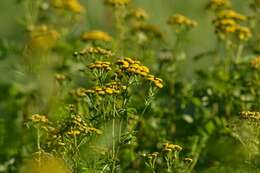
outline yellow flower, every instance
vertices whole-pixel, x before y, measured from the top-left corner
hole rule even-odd
[[[69,10],[76,13],[81,13],[85,12],[85,8],[77,1],[79,0],[66,0],[66,5]]]
[[[133,17],[140,20],[143,20],[148,18],[148,14],[147,13],[144,9],[140,8],[139,8],[132,10],[130,14],[130,17]]]
[[[95,61],[95,63],[92,63],[86,66],[90,69],[96,69],[108,71],[112,69],[111,67],[111,63],[110,62],[102,61]]]
[[[254,120],[259,121],[260,119],[260,112],[246,111],[244,111],[240,113],[240,117],[243,119],[246,119],[254,121]]]
[[[48,122],[48,118],[44,115],[35,114],[33,115],[32,115],[30,119],[34,122],[48,123],[46,122]]]
[[[81,13],[85,12],[85,10],[84,6],[81,5],[78,1],[79,0],[51,0],[50,4],[55,8],[62,9],[66,9],[72,12],[77,13]]]
[[[121,6],[128,5],[130,1],[131,0],[105,0],[105,4],[113,6]]]
[[[217,18],[220,19],[231,19],[243,21],[246,20],[246,16],[243,15],[236,12],[237,11],[231,10],[223,10],[217,13]]]
[[[186,17],[180,14],[176,14],[174,15],[169,17],[167,22],[169,25],[178,26],[183,26],[188,28],[192,28],[196,26],[197,26],[197,22]]]
[[[82,133],[78,130],[70,130],[72,131],[68,131],[67,134],[70,135],[76,136],[81,134]]]
[[[83,55],[88,54],[86,53],[93,55],[91,54],[99,55],[107,57],[111,57],[114,56],[114,53],[109,50],[101,48],[102,47],[88,47],[84,49],[79,52],[80,55]]]
[[[230,0],[212,0],[207,4],[206,8],[212,10],[218,10],[218,9],[230,7],[230,4],[231,6]]]
[[[164,143],[164,150],[167,151],[175,151],[180,152],[182,149],[181,145],[180,147],[179,145],[166,143],[165,145]]]
[[[247,40],[252,36],[251,31],[248,27],[239,26],[236,28],[236,32],[235,30],[237,37],[240,39],[238,40],[245,41]]]
[[[87,32],[82,35],[81,39],[84,41],[101,41],[108,42],[112,40],[112,37],[106,33],[102,31],[98,30],[92,30],[94,31]]]

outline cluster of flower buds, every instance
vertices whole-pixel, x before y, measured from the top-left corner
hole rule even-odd
[[[163,145],[163,151],[168,152],[176,151],[179,152],[182,150],[182,147],[178,145],[174,144],[166,143]]]
[[[153,83],[156,87],[161,88],[163,87],[163,83],[162,79],[156,77],[150,74],[150,72],[149,68],[141,64],[140,61],[131,59],[132,58],[126,57],[124,58],[119,60],[115,63],[120,66],[119,67],[122,72],[126,72],[128,74],[133,75],[137,75],[141,76],[150,81],[153,82]]]
[[[79,97],[84,97],[88,95],[89,94],[107,95],[119,94],[126,90],[127,88],[126,86],[118,82],[111,82],[103,86],[96,86],[90,89],[80,88],[77,89],[72,92],[74,94]]]
[[[88,68],[92,70],[95,69],[100,70],[109,71],[113,68],[111,68],[111,63],[106,61],[95,61],[95,62],[88,65],[87,66]]]
[[[197,26],[197,22],[186,17],[180,14],[176,14],[174,15],[169,17],[167,22],[169,25],[182,27],[189,28],[193,28]]]
[[[251,36],[251,32],[249,28],[244,26],[241,26],[238,22],[247,20],[246,19],[246,16],[245,16],[234,11],[235,10],[222,10],[217,13],[216,17],[213,21],[214,27],[215,25],[215,30],[217,34],[220,39],[226,39],[231,33],[236,38],[242,41],[244,41],[248,40]]]
[[[101,131],[98,129],[91,127],[89,127],[85,121],[80,117],[82,116],[76,115],[72,117],[71,122],[70,130],[65,133],[68,135],[76,136],[81,134],[83,135],[95,133],[96,134],[101,134]]]
[[[207,4],[206,8],[210,10],[218,10],[230,7],[231,5],[230,0],[212,0]]]
[[[99,47],[88,47],[81,50],[81,51],[73,53],[76,55],[78,55],[78,54],[82,56],[86,54],[94,55],[98,55],[106,57],[110,57],[114,56],[114,53],[112,51]]]
[[[248,111],[244,111],[240,113],[240,116],[242,119],[255,120],[259,121],[260,119],[260,112],[254,112]]]
[[[47,123],[49,121],[48,118],[44,115],[35,114],[33,115],[32,115],[30,119],[32,122],[39,123]]]
[[[132,18],[134,18],[138,20],[144,20],[148,18],[148,14],[147,13],[144,9],[140,8],[135,8],[137,9],[133,9],[129,14],[129,17]]]
[[[130,2],[130,0],[105,0],[105,3],[106,5],[115,6],[113,7],[118,6],[124,6],[129,4]]]

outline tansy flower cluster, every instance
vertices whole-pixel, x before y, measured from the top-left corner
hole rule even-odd
[[[122,71],[128,74],[133,75],[139,75],[152,82],[153,82],[156,87],[161,88],[163,87],[163,83],[162,79],[156,77],[150,74],[149,75],[150,71],[149,68],[141,64],[140,61],[134,60],[128,57],[126,57],[122,59],[117,61],[116,64],[118,64],[121,71]]]
[[[184,27],[190,29],[188,28],[192,28],[196,26],[197,26],[197,22],[186,17],[180,14],[176,14],[174,15],[169,17],[167,21],[168,24],[174,26]]]
[[[230,7],[231,3],[230,4],[230,0],[212,0],[208,3],[206,8],[210,10],[217,10],[225,8]]]
[[[255,58],[250,61],[252,62],[250,62],[252,67],[256,69],[260,69],[260,56],[256,57]]]
[[[251,36],[251,32],[249,28],[244,26],[239,25],[238,21],[242,21],[246,20],[246,16],[242,15],[238,13],[233,10],[221,10],[223,11],[218,12],[215,19],[214,18],[213,23],[215,26],[215,30],[217,34],[220,39],[225,39],[229,36],[234,36],[239,40],[244,41],[248,40]]]
[[[44,115],[35,114],[31,116],[30,120],[35,123],[47,123],[49,121],[48,118]]]
[[[50,0],[51,5],[55,8],[65,10],[63,9],[68,10],[75,13],[81,13],[85,12],[85,10],[84,6],[81,5],[78,1],[79,0]]]
[[[105,4],[107,5],[114,6],[124,6],[129,4],[130,0],[105,0]]]
[[[137,9],[132,10],[129,15],[129,17],[132,17],[139,20],[144,20],[148,18],[148,14],[147,13],[144,9],[140,8],[135,8]]]
[[[88,65],[87,66],[88,68],[92,70],[95,69],[100,70],[109,71],[113,68],[111,68],[111,63],[107,61],[95,61],[95,62]]]
[[[70,126],[70,130],[65,133],[68,135],[76,136],[82,134],[83,134],[83,135],[95,133],[96,134],[101,134],[101,131],[98,129],[92,127],[88,127],[86,123],[79,115],[76,115],[72,117]]]
[[[182,147],[178,145],[174,144],[166,143],[162,146],[164,146],[163,149],[163,151],[170,152],[175,151],[180,152],[182,149]]]
[[[78,54],[83,56],[83,55],[87,54],[94,55],[98,55],[106,57],[110,57],[114,56],[114,53],[112,51],[99,47],[88,47],[86,48],[85,48],[78,52],[75,52],[76,56]]]
[[[256,121],[260,120],[260,112],[245,111],[244,111],[240,113],[240,117],[243,119],[254,120],[258,120]]]
[[[75,89],[73,93],[78,96],[81,97],[87,96],[87,94],[91,94],[106,95],[118,94],[126,90],[127,88],[126,86],[118,82],[114,81],[109,83],[104,86],[96,86],[92,88],[88,89],[82,88]]]
[[[92,30],[94,31],[87,32],[82,35],[81,38],[82,41],[101,41],[108,42],[112,40],[112,37],[108,34],[105,32],[98,30]]]

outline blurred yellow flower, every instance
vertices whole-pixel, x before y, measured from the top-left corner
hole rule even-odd
[[[112,37],[106,33],[102,31],[98,30],[92,30],[94,31],[87,32],[82,35],[81,38],[82,41],[103,41],[108,42],[112,40]]]

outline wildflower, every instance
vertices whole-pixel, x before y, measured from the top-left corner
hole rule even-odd
[[[236,12],[237,11],[231,10],[223,10],[217,13],[217,18],[220,19],[231,19],[235,20],[242,21],[246,20],[246,16],[243,15]]]
[[[54,8],[61,9],[67,9],[69,11],[76,13],[81,13],[85,12],[85,10],[84,6],[81,5],[78,1],[79,0],[51,0],[51,4]]]
[[[140,8],[138,8],[133,10],[132,10],[129,15],[129,17],[131,17],[135,18],[139,20],[144,20],[148,18],[148,14],[147,13],[144,9]]]
[[[32,122],[36,122],[37,124],[37,122],[46,123],[48,122],[48,118],[44,115],[43,115],[36,114],[32,115],[30,119],[31,119]]]
[[[186,17],[180,14],[176,14],[174,15],[169,17],[167,22],[169,25],[176,26],[182,26],[188,28],[192,28],[196,26],[197,26],[197,22]]]
[[[92,63],[86,66],[90,69],[98,69],[102,70],[109,71],[113,68],[111,68],[111,63],[106,61],[95,61],[95,63]]]
[[[71,11],[77,13],[82,13],[86,10],[85,9],[78,1],[79,0],[67,0],[66,3],[67,8]]]
[[[250,61],[252,62],[250,62],[252,67],[256,69],[260,69],[260,56],[256,57],[255,58]]]
[[[163,80],[152,75],[147,75],[146,79],[154,83],[155,86],[159,88],[163,88]]]
[[[105,0],[105,4],[112,6],[124,6],[129,4],[130,0]]]
[[[116,64],[118,64],[122,70],[128,73],[133,74],[144,76],[147,76],[148,75],[150,71],[149,68],[143,65],[141,65],[140,61],[133,60],[130,58],[127,57],[123,59],[117,61]]]
[[[231,3],[230,4],[230,0],[212,0],[207,4],[206,8],[210,10],[218,10],[224,8],[230,7]]]
[[[165,143],[164,146],[163,150],[168,152],[175,151],[180,152],[182,149],[182,147],[178,145],[174,144]]]
[[[93,55],[99,55],[107,57],[111,57],[114,56],[114,53],[109,50],[101,48],[102,47],[88,47],[84,49],[79,52],[80,55],[90,54]]]
[[[248,27],[241,26],[237,26],[237,27],[235,31],[236,34],[238,39],[242,41],[246,41],[247,40],[252,36],[251,31]]]
[[[245,111],[244,111],[240,113],[240,116],[242,119],[255,120],[259,121],[260,119],[260,112]]]
[[[98,30],[92,30],[94,31],[87,32],[83,34],[81,38],[83,42],[84,41],[101,41],[108,42],[112,40],[112,37],[106,33],[102,31]]]
[[[78,130],[71,130],[66,133],[69,135],[71,135],[76,136],[81,134],[82,133]]]

